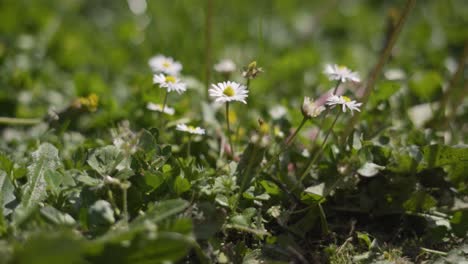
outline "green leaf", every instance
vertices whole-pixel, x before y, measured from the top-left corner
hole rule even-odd
[[[372,93],[371,94],[369,98],[369,104],[373,107],[377,106],[378,103],[387,100],[401,88],[401,86],[399,83],[392,81],[383,81],[385,82],[378,83],[376,87],[378,88]]]
[[[149,209],[146,214],[138,217],[129,224],[128,227],[124,227],[117,229],[112,230],[107,233],[101,237],[95,242],[99,244],[111,242],[120,242],[125,240],[129,240],[139,233],[144,232],[147,228],[149,223],[156,224],[176,214],[181,212],[186,209],[190,205],[187,201],[179,199],[175,199],[173,200],[169,200],[157,203],[154,207]]]
[[[60,160],[58,156],[58,150],[52,145],[48,143],[42,143],[36,151],[32,153],[32,163],[28,168],[28,172],[27,176],[28,180],[24,187],[21,202],[21,206],[25,209],[36,206],[38,202],[43,201],[46,195],[46,190],[47,184],[45,180],[45,175],[51,171],[55,171],[60,165]]]
[[[468,231],[468,211],[466,210],[461,210],[454,213],[452,219],[451,217],[450,223],[454,233],[458,236],[461,237],[465,237]]]
[[[411,196],[408,200],[404,202],[403,206],[405,210],[412,212],[424,212],[429,210],[437,205],[437,202],[434,197],[433,197],[424,191],[420,190],[422,191],[417,191],[411,195]]]
[[[1,170],[0,171],[0,204],[2,207],[2,211],[5,216],[11,213],[12,211],[11,206],[10,208],[9,204],[16,200],[16,198],[14,192],[14,187],[10,179],[5,171]]]
[[[41,207],[40,211],[43,216],[55,224],[60,225],[73,225],[76,223],[74,219],[69,215],[70,214],[64,213],[51,206],[46,206],[42,208]]]
[[[440,167],[445,168],[447,172],[449,179],[455,184],[463,186],[468,179],[468,174],[466,173],[468,170],[468,146],[456,146],[456,147],[440,145],[430,145],[422,148],[423,158],[423,162],[419,163],[418,170],[420,171],[424,169],[428,169]]]
[[[277,195],[281,193],[281,191],[279,187],[273,182],[265,180],[261,180],[260,183],[268,194],[273,195]]]
[[[176,191],[177,195],[179,195],[189,190],[190,190],[191,186],[190,182],[186,179],[183,177],[179,175],[176,179],[174,183],[174,190]]]
[[[417,71],[412,77],[409,82],[409,88],[415,95],[424,100],[429,100],[437,95],[441,90],[442,78],[438,72],[432,71]]]
[[[26,264],[32,263],[39,264],[77,263],[88,263],[83,260],[84,246],[85,242],[75,235],[70,231],[55,231],[53,232],[43,232],[32,236],[16,251],[14,256],[15,262],[13,263]]]
[[[88,159],[87,163],[97,172],[102,176],[106,176],[111,175],[118,165],[122,162],[124,158],[123,154],[119,150],[119,149],[112,145],[110,145],[95,150],[92,154]]]

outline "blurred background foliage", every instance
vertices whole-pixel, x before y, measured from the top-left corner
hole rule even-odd
[[[1,0],[0,5],[0,113],[5,116],[36,117],[46,114],[48,107],[62,108],[76,96],[85,96],[92,92],[98,94],[102,102],[101,121],[92,124],[105,127],[135,110],[138,116],[140,106],[132,100],[151,85],[151,74],[146,62],[153,54],[162,53],[179,59],[184,65],[183,74],[192,76],[204,83],[206,13],[208,1],[156,1],[134,0],[122,1],[100,0],[93,1],[75,0],[62,1],[44,0]],[[289,106],[298,106],[303,94],[316,96],[329,89],[331,85],[321,73],[325,63],[335,62],[356,69],[364,78],[375,63],[386,39],[386,35],[394,25],[405,1],[329,1],[269,0],[257,1],[240,0],[236,1],[212,1],[212,47],[209,51],[213,63],[222,58],[230,58],[242,66],[255,59],[265,70],[265,77],[255,80],[249,103],[257,109],[279,102]],[[468,2],[461,0],[440,1],[432,0],[418,3],[399,39],[387,68],[400,68],[409,80],[413,97],[408,100],[411,105],[437,99],[440,95],[441,84],[450,77],[455,62],[460,55],[468,35]],[[214,73],[210,81],[220,80]],[[180,105],[190,104],[187,100]]]

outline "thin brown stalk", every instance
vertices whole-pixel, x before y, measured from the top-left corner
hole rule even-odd
[[[378,78],[381,74],[383,67],[388,60],[404,25],[411,12],[415,5],[416,0],[407,0],[406,4],[404,8],[401,16],[393,31],[387,44],[380,56],[369,77],[368,78],[363,95],[361,99],[362,105],[363,110],[365,106]],[[342,139],[342,143],[344,143],[347,137],[350,135],[354,128],[355,124],[359,121],[360,117],[360,113],[358,111],[348,123],[344,131]]]

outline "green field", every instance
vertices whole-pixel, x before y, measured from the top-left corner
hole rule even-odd
[[[308,0],[122,0],[0,0],[0,264],[131,263],[468,263],[468,2],[463,0],[332,0],[328,1]]]

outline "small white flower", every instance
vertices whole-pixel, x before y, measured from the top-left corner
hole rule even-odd
[[[176,129],[177,130],[190,133],[191,134],[196,134],[201,135],[205,134],[205,129],[203,129],[199,127],[188,126],[185,124],[177,124]]]
[[[246,103],[245,99],[248,97],[248,91],[245,86],[235,82],[228,81],[216,84],[212,84],[212,88],[208,90],[210,96],[215,98],[215,102],[221,102],[221,103],[234,101],[238,101],[243,102],[245,105]]]
[[[345,66],[341,66],[334,64],[333,65],[329,64],[327,65],[326,65],[324,73],[328,76],[330,80],[338,80],[344,83],[345,82],[347,81],[360,82],[360,78],[358,74],[358,73],[352,71],[346,67]]]
[[[153,82],[154,84],[158,84],[161,88],[166,88],[168,92],[175,91],[180,94],[186,91],[186,84],[183,82],[177,77],[172,75],[156,74],[153,77]]]
[[[162,55],[158,55],[153,57],[147,62],[153,71],[157,73],[162,73],[160,72],[170,75],[178,75],[182,69],[182,64],[170,57],[166,57]]]
[[[363,104],[350,99],[350,98],[346,96],[342,96],[332,95],[327,99],[327,103],[326,104],[333,107],[333,106],[338,105],[342,105],[342,111],[345,112],[347,107],[353,114],[354,109],[355,110],[359,112],[361,112],[360,111],[359,107]]]
[[[320,106],[316,104],[317,103],[313,101],[308,97],[304,97],[304,101],[302,107],[302,112],[305,117],[310,118],[319,116],[326,108],[324,106],[320,105]]]
[[[272,118],[277,120],[280,119],[287,114],[287,110],[284,106],[280,105],[276,105],[269,110],[269,114],[270,114]]]
[[[214,70],[221,73],[230,73],[235,71],[236,70],[236,66],[234,62],[232,60],[228,59],[223,59],[218,63],[214,65]]]
[[[173,108],[166,106],[164,108],[164,112],[161,104],[157,104],[150,102],[146,105],[147,109],[153,111],[162,112],[169,115],[174,115],[175,111],[174,108]]]

